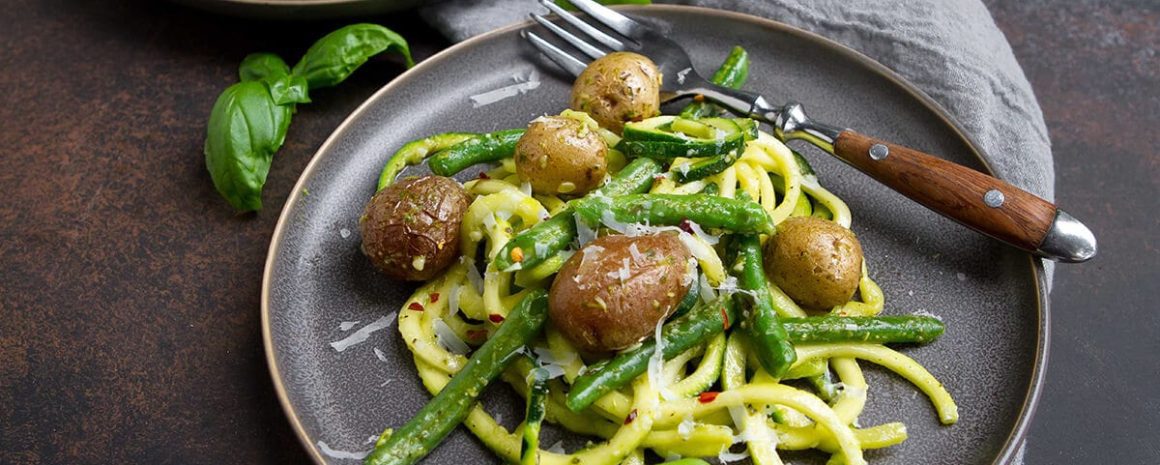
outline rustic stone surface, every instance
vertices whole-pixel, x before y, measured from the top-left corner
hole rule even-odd
[[[216,17],[161,1],[19,0],[0,9],[0,133],[0,187],[0,373],[0,463],[308,463],[278,405],[264,364],[259,321],[260,283],[266,248],[281,205],[315,149],[357,105],[403,68],[396,58],[375,59],[338,90],[317,91],[312,104],[301,107],[271,171],[260,214],[236,215],[212,188],[201,154],[205,120],[218,92],[236,79],[236,65],[249,51],[274,51],[293,63],[314,38],[342,24],[259,22]],[[1059,267],[1054,294],[1052,353],[1044,396],[1031,435],[1027,464],[1160,462],[1160,447],[1145,438],[1160,428],[1160,401],[1155,393],[1160,319],[1148,297],[1160,277],[1156,271],[1160,160],[1156,153],[1160,123],[1160,13],[1154,2],[1034,1],[988,1],[1039,95],[1053,136],[1057,162],[1059,204],[1091,225],[1101,240],[1101,255],[1091,264]],[[409,13],[367,18],[400,31],[411,40],[420,60],[448,45]]]
[[[236,79],[236,66],[249,51],[279,52],[292,65],[315,38],[343,23],[261,23],[217,17],[165,2],[24,1],[5,5],[0,14],[0,142],[6,152],[0,159],[0,264],[0,463],[308,463],[280,408],[266,369],[260,329],[260,284],[268,242],[284,199],[319,144],[357,105],[403,69],[398,58],[373,59],[340,88],[316,91],[313,104],[301,106],[269,176],[262,213],[236,215],[213,189],[201,153],[206,119],[217,94]],[[371,18],[415,41],[417,58],[427,57],[447,44],[409,14]]]
[[[1006,33],[1040,101],[1052,139],[1056,164],[1058,204],[1090,225],[1100,241],[1100,253],[1090,264],[1058,266],[1052,296],[1052,340],[1043,396],[1028,438],[1027,464],[1098,463],[1159,463],[1160,399],[1155,387],[1160,371],[1160,313],[1155,312],[1152,295],[1160,279],[1158,246],[1155,233],[1160,225],[1156,212],[1160,212],[1160,131],[1160,3],[1149,1],[987,1],[1001,29]]]

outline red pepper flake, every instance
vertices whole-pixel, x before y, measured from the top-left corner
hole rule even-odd
[[[490,322],[498,324],[501,323],[505,320],[504,316],[503,316],[499,314],[490,314],[489,313],[488,318]]]
[[[626,425],[631,424],[636,418],[638,414],[637,409],[633,409],[633,410],[629,412],[629,413],[625,419],[623,424]]]
[[[686,218],[681,220],[678,227],[683,231],[689,234],[695,234],[695,233],[692,227],[692,222]]]
[[[485,172],[480,172],[478,176],[479,179],[483,179],[485,180],[490,179],[490,176]]]
[[[517,263],[521,263],[524,259],[524,254],[522,248],[518,247],[514,247],[511,251],[510,255],[513,262]]]
[[[699,394],[698,401],[703,404],[711,403],[716,399],[720,392],[712,391],[707,391]]]
[[[730,321],[727,313],[724,307],[721,307],[720,310],[721,315],[723,319],[723,325],[725,330],[728,330],[730,327]]]
[[[653,177],[654,182],[664,181],[662,180],[666,179],[666,175],[664,174],[658,174]]]
[[[430,302],[435,303],[439,301],[440,295],[439,293],[431,293],[429,296]]]
[[[411,310],[419,312],[423,312],[424,308],[420,303],[416,302],[411,302],[413,303],[409,304],[407,308]]]
[[[487,330],[467,330],[466,333],[467,338],[473,341],[477,341],[485,338],[487,334]]]

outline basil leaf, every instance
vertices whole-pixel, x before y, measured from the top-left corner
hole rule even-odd
[[[335,85],[344,80],[371,57],[386,50],[395,49],[404,56],[408,68],[414,64],[406,41],[398,34],[382,26],[364,23],[346,26],[328,34],[313,44],[293,69],[291,74],[305,78],[311,90]]]
[[[207,168],[218,191],[230,204],[239,210],[248,211],[261,209],[261,192],[269,170],[274,152],[283,144],[293,109],[293,105],[278,105],[274,100],[267,84],[262,81],[247,81],[232,85],[221,93],[211,112],[204,149]]]
[[[299,76],[291,75],[289,66],[277,55],[269,53],[256,53],[247,55],[239,67],[240,81],[263,81],[269,86],[271,94],[275,102],[280,105],[312,102],[308,94],[308,85],[305,79]]]
[[[294,75],[286,75],[272,81],[266,81],[269,86],[270,92],[272,97],[277,104],[282,105],[302,103],[310,103],[311,100],[308,94],[308,87],[307,82],[303,77]]]
[[[239,75],[241,82],[249,81],[277,79],[290,74],[290,67],[278,56],[271,53],[253,53],[245,57],[239,67]]]

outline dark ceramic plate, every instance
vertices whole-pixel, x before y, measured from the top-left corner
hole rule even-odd
[[[567,106],[570,85],[523,43],[514,26],[462,43],[428,59],[378,92],[335,131],[305,170],[283,213],[272,241],[265,275],[263,309],[266,350],[274,382],[293,427],[317,463],[357,463],[333,451],[368,451],[368,438],[389,426],[400,426],[429,399],[414,371],[413,361],[393,325],[340,353],[329,344],[398,309],[413,287],[392,282],[375,272],[359,251],[358,218],[390,153],[410,139],[445,131],[487,131],[522,126],[537,116],[556,113]],[[940,426],[928,400],[905,380],[865,363],[871,390],[861,425],[900,421],[908,426],[909,439],[900,445],[867,454],[872,464],[985,464],[1008,461],[1021,439],[1035,403],[1046,356],[1047,303],[1040,266],[1027,255],[987,239],[930,212],[821,153],[805,147],[823,183],[849,203],[871,272],[886,293],[888,313],[932,312],[946,320],[947,333],[933,345],[903,348],[943,382],[959,403],[961,418],[957,426]],[[820,120],[843,123],[987,172],[977,150],[937,105],[882,66],[838,44],[782,24],[733,13],[669,6],[627,10],[667,25],[690,52],[699,70],[712,70],[737,43],[753,56],[748,88],[774,98],[796,97]],[[423,463],[430,464],[497,463],[497,458],[461,427]],[[468,97],[508,85],[537,69],[543,84],[527,93],[476,108]],[[521,421],[523,407],[505,385],[487,391],[485,403],[510,429]],[[821,454],[803,454],[796,463],[824,463]],[[568,446],[580,445],[579,438],[552,430]],[[356,321],[355,329],[342,331],[340,323]]]

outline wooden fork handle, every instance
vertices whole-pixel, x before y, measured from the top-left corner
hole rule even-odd
[[[1057,207],[1051,203],[1001,180],[917,150],[883,141],[846,129],[839,134],[833,145],[833,154],[886,185],[933,210],[981,232],[1029,251],[1039,251],[1057,216]]]

